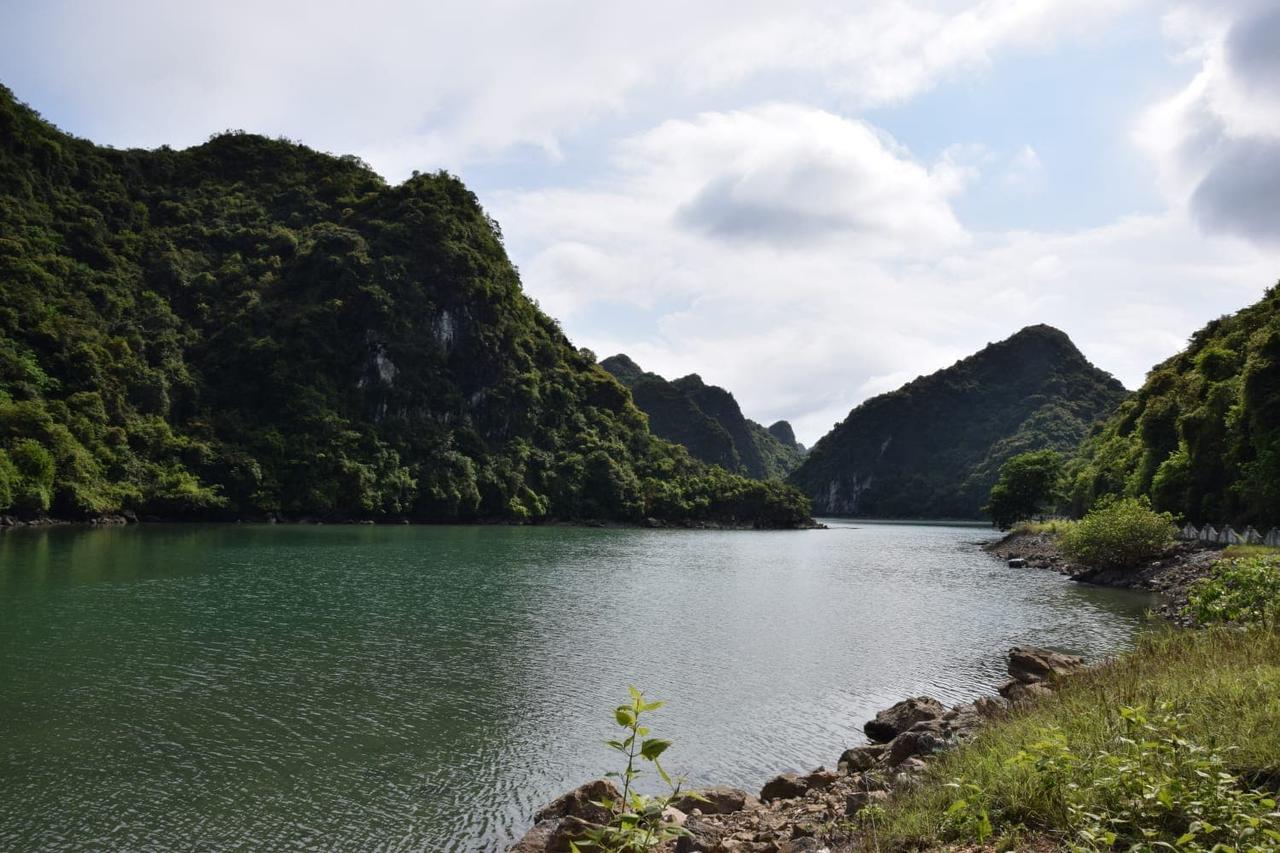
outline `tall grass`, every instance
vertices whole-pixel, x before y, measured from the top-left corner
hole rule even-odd
[[[1040,521],[1025,521],[1019,522],[1012,527],[1010,532],[1014,534],[1040,535],[1041,534],[1056,537],[1062,536],[1078,522],[1065,519],[1051,519]]]
[[[1280,548],[1272,546],[1253,544],[1237,544],[1226,547],[1221,554],[1221,559],[1236,559],[1260,557],[1280,556]]]
[[[1162,631],[1142,637],[1133,652],[1067,681],[1056,694],[987,726],[970,744],[938,758],[916,790],[896,799],[884,820],[879,839],[882,850],[936,844],[955,834],[947,811],[954,811],[957,779],[980,794],[998,832],[1007,838],[1029,834],[1065,842],[1077,841],[1071,802],[1087,801],[1103,769],[1087,758],[1067,765],[1048,775],[1020,756],[1043,753],[1046,740],[1061,739],[1076,756],[1095,756],[1115,751],[1120,709],[1176,709],[1185,738],[1223,761],[1225,770],[1249,784],[1272,790],[1280,779],[1280,632],[1259,628],[1247,631],[1217,628],[1196,631]],[[1103,811],[1112,805],[1097,803]]]

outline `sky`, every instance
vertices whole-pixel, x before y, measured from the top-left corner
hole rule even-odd
[[[126,0],[0,0],[0,81],[66,132],[118,147],[190,146],[231,128],[296,139],[321,150],[361,156],[391,182],[438,168],[460,175],[498,222],[527,292],[581,345],[603,357],[620,351],[669,378],[693,372],[732,391],[748,416],[766,424],[785,417],[810,444],[864,399],[947,365],[1032,323],[1049,323],[1067,332],[1090,360],[1135,389],[1151,366],[1178,351],[1195,328],[1254,301],[1280,278],[1280,1],[1081,0],[685,2],[609,3],[489,0],[323,2]]]

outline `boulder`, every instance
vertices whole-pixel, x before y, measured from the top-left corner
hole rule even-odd
[[[837,771],[833,771],[820,767],[806,775],[803,779],[809,791],[822,791],[827,789],[839,779],[840,775]]]
[[[553,818],[539,822],[514,845],[508,848],[508,853],[567,853],[571,850],[570,843],[583,841],[587,831],[597,825],[572,816]]]
[[[821,851],[828,850],[826,846],[815,838],[810,836],[804,836],[782,842],[777,848],[780,853],[821,853]]]
[[[975,701],[974,705],[974,709],[979,716],[983,718],[988,719],[1001,715],[1008,710],[1009,704],[1007,700],[997,696],[998,697],[982,697]]]
[[[890,767],[897,767],[908,759],[928,755],[948,747],[948,740],[932,732],[926,731],[908,731],[895,738],[889,745],[885,763]]]
[[[687,834],[677,839],[676,848],[677,853],[694,853],[719,849],[722,842],[728,834],[725,828],[705,817],[691,814],[683,825]]]
[[[846,816],[853,816],[869,805],[882,805],[889,800],[890,794],[883,790],[869,790],[867,791],[859,791],[849,794],[846,798]]]
[[[806,778],[794,773],[782,773],[772,779],[763,786],[760,793],[760,799],[767,802],[779,799],[789,799],[802,797],[809,788]]]
[[[611,816],[607,810],[595,804],[604,799],[619,800],[622,794],[611,780],[599,779],[585,784],[561,796],[537,812],[534,819],[536,823],[566,817],[575,817],[590,823],[601,824],[607,822]]]
[[[1077,672],[1085,667],[1083,659],[1078,656],[1064,654],[1047,649],[1031,647],[1014,647],[1008,654],[1008,672],[1012,678],[1025,684],[1033,684],[1054,679]]]
[[[1012,704],[1020,703],[1051,695],[1053,691],[1046,683],[1025,683],[1015,680],[1011,680],[1000,686],[997,691]]]
[[[518,841],[508,848],[508,853],[545,853],[553,849],[553,844],[561,822],[554,819],[536,824]]]
[[[941,703],[930,697],[923,696],[906,699],[878,713],[875,718],[864,725],[864,731],[871,740],[880,743],[887,743],[919,722],[939,718],[945,713],[946,709]]]
[[[704,798],[700,800],[688,795],[682,797],[674,803],[675,807],[686,813],[699,809],[704,815],[717,814],[729,814],[760,806],[759,798],[743,790],[723,785],[717,785],[700,789],[694,792]]]
[[[840,757],[838,765],[842,770],[848,773],[862,772],[873,768],[884,754],[886,747],[882,744],[877,744],[852,748],[845,751]]]
[[[1024,568],[1028,565],[1026,559],[1022,558],[1013,558],[1008,560],[1008,566],[1012,568]]]

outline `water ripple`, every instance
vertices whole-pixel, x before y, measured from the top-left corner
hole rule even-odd
[[[1018,642],[1048,644],[1097,657],[1125,646],[1149,601],[1144,596],[1079,587],[1053,574],[1007,568],[974,548],[979,528],[843,523],[831,531],[769,533],[518,528],[394,528],[203,526],[14,532],[0,537],[0,782],[0,849],[471,851],[497,848],[520,834],[537,808],[556,794],[611,767],[609,711],[632,683],[669,702],[654,726],[675,741],[668,763],[695,783],[724,782],[754,788],[778,770],[832,764],[843,748],[861,742],[860,724],[881,707],[921,692],[955,703],[989,691],[1001,680],[1004,649]]]

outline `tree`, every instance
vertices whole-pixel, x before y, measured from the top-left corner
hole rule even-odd
[[[1063,462],[1061,455],[1055,451],[1044,450],[1021,454],[1010,459],[1002,466],[998,480],[991,490],[988,503],[983,509],[991,518],[994,524],[1002,530],[1008,529],[1016,523],[1042,513],[1057,501]]]

